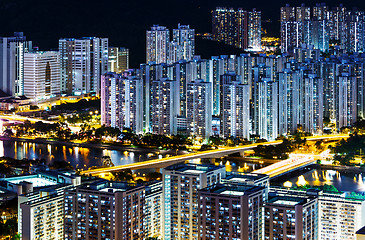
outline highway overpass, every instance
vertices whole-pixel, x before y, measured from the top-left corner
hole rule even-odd
[[[254,171],[251,173],[264,174],[269,175],[270,178],[277,177],[281,175],[312,164],[315,163],[318,158],[315,158],[315,155],[309,154],[290,154],[289,159],[280,161],[280,162],[275,163],[263,168]]]
[[[93,169],[82,171],[81,174],[91,175],[96,176],[104,176],[112,172],[129,169],[134,170],[138,169],[153,168],[162,168],[173,164],[201,158],[215,158],[235,153],[244,151],[251,150],[259,145],[276,145],[281,143],[281,140],[277,140],[277,141],[258,143],[243,146],[222,148],[214,150],[205,151],[170,157],[159,159],[151,160],[129,164],[111,167]],[[347,135],[325,135],[319,136],[307,137],[307,141],[312,141],[334,139],[338,139],[350,137]],[[299,164],[295,166],[293,165],[291,166],[296,168],[303,167],[303,165]]]

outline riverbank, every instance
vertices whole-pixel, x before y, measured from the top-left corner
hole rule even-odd
[[[54,140],[42,139],[31,139],[25,138],[9,137],[5,137],[1,136],[0,140],[5,141],[17,141],[22,142],[37,143],[41,144],[62,145],[70,147],[92,148],[99,149],[116,150],[120,151],[141,152],[152,152],[156,153],[158,152],[169,153],[169,152],[177,154],[185,154],[185,151],[167,150],[162,150],[154,148],[133,147],[131,146],[121,146],[109,144],[93,143],[81,143],[67,142]]]
[[[340,171],[344,173],[355,173],[359,174],[360,173],[364,173],[365,175],[365,169],[358,166],[341,166],[333,165],[315,164],[314,166],[313,164],[313,169],[331,170],[336,170]]]

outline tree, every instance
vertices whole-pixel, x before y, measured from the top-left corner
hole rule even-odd
[[[102,159],[102,166],[105,167],[113,167],[114,165],[114,163],[112,161],[110,156],[104,156],[100,159]]]
[[[133,180],[133,178],[132,171],[129,169],[125,170],[119,171],[118,172],[114,172],[112,173],[114,177],[114,180],[117,181],[126,181],[128,182]]]
[[[323,187],[323,191],[326,192],[339,192],[339,190],[335,187],[332,185],[324,184]]]
[[[62,160],[60,161],[55,161],[51,164],[48,166],[52,169],[70,169],[70,170],[74,169],[72,165],[68,162]]]
[[[151,172],[147,173],[145,177],[147,181],[160,180],[162,179],[162,174],[158,172]]]
[[[13,136],[13,131],[11,129],[7,128],[7,129],[3,131],[3,135],[7,137],[9,137]]]
[[[12,168],[8,165],[4,163],[0,163],[0,174],[7,175],[5,176],[12,175],[14,173]]]

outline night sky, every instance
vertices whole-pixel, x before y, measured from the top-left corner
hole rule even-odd
[[[183,0],[179,1],[153,0],[134,1],[118,0],[89,1],[85,0],[64,1],[46,0],[0,0],[0,36],[10,36],[15,31],[23,31],[29,40],[41,50],[58,49],[58,39],[62,37],[74,37],[93,36],[108,37],[110,46],[126,47],[130,48],[130,55],[131,67],[136,67],[145,60],[145,32],[152,24],[158,24],[166,26],[171,30],[177,27],[177,23],[188,24],[198,32],[211,32],[211,11],[215,6],[241,8],[248,10],[255,8],[262,11],[262,20],[272,19],[272,23],[264,23],[263,27],[267,29],[270,35],[279,36],[279,15],[280,7],[287,3],[293,6],[297,6],[303,2],[308,6],[311,6],[319,1],[289,1],[282,0],[278,1],[257,0],[253,1],[233,0]],[[204,41],[197,41],[196,53],[203,56],[221,54],[223,52],[234,53],[235,49],[225,48],[221,45],[208,44]],[[354,1],[348,0],[344,5],[349,8],[356,7],[360,10],[365,10],[365,1],[358,0]],[[328,6],[335,6],[343,1],[334,0],[329,2]]]

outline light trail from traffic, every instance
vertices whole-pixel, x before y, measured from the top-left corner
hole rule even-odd
[[[172,164],[190,160],[200,158],[210,158],[217,155],[227,155],[238,152],[250,150],[260,145],[277,145],[283,142],[280,140],[270,142],[258,143],[242,146],[235,147],[223,148],[201,152],[182,155],[152,160],[117,166],[87,170],[81,172],[81,174],[92,175],[99,175],[122,170],[131,169],[131,170],[136,169],[150,168],[165,164]],[[307,141],[311,141],[331,139],[336,139],[347,138],[350,136],[346,134],[342,135],[326,135],[320,136],[306,137]],[[303,165],[297,165],[298,167]]]

